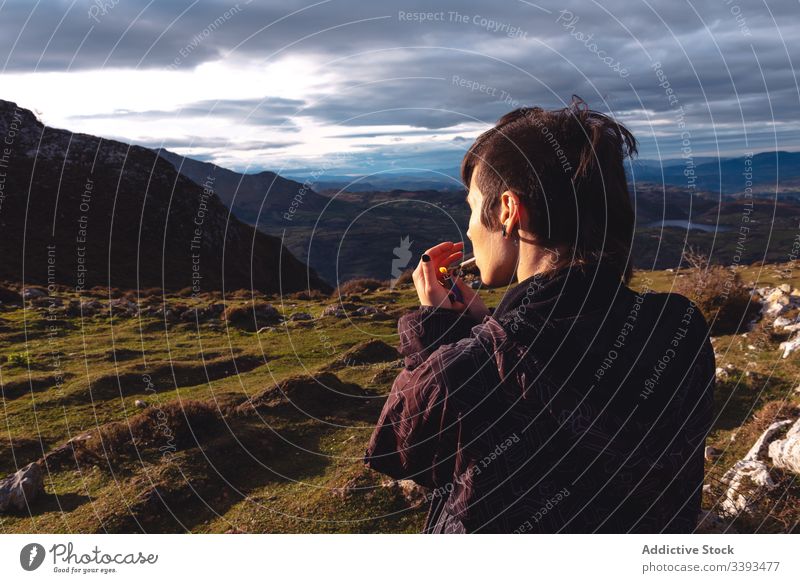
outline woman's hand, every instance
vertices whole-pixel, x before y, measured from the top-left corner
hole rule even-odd
[[[422,306],[434,306],[461,312],[465,311],[478,320],[482,320],[485,315],[489,315],[489,311],[478,295],[464,281],[453,275],[452,280],[461,292],[464,301],[460,302],[451,297],[452,293],[440,281],[439,267],[446,267],[463,256],[463,242],[443,242],[429,249],[424,253],[420,262],[412,274],[413,280]]]

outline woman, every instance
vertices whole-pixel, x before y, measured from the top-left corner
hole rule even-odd
[[[464,299],[459,303],[439,281],[439,269],[463,257],[463,243],[444,242],[427,250],[412,275],[422,307],[399,318],[400,350],[406,365],[393,384],[363,459],[367,466],[397,479],[410,479],[429,489],[430,503],[424,533],[628,532],[692,532],[700,510],[705,438],[710,428],[715,365],[705,320],[696,305],[677,293],[636,293],[629,288],[634,221],[622,159],[636,153],[636,142],[629,130],[575,98],[565,109],[521,108],[510,113],[477,139],[465,156],[461,168],[471,214],[468,231],[483,284],[496,287],[518,280],[493,311],[459,277],[454,280]]]

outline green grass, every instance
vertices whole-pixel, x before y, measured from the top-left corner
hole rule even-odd
[[[105,463],[53,465],[46,474],[45,495],[33,504],[30,512],[0,515],[0,532],[224,532],[234,528],[246,532],[419,532],[427,508],[414,508],[393,489],[380,486],[388,478],[365,469],[360,459],[391,382],[391,373],[374,382],[375,374],[393,363],[378,363],[332,370],[343,381],[357,383],[369,393],[363,404],[312,419],[298,413],[271,411],[261,417],[232,418],[228,437],[214,438],[198,435],[199,446],[180,450],[168,459],[149,453],[138,459],[116,459]],[[160,317],[111,317],[105,312],[93,317],[63,317],[52,322],[43,311],[29,307],[0,309],[0,378],[5,394],[0,411],[0,475],[7,474],[63,444],[68,439],[112,421],[123,421],[142,413],[135,403],[138,398],[156,406],[189,399],[220,403],[241,402],[291,376],[319,371],[355,345],[377,338],[396,347],[396,319],[377,320],[367,317],[292,322],[258,334],[228,327],[221,321],[166,324]],[[718,385],[716,404],[718,417],[708,443],[724,451],[721,458],[707,467],[710,478],[717,478],[751,446],[753,440],[730,440],[733,433],[753,424],[754,414],[770,402],[785,401],[797,404],[800,373],[796,355],[783,360],[774,341],[756,351],[748,349],[748,339],[732,334],[714,339],[718,367],[732,366],[729,379]],[[419,305],[414,288],[406,286],[395,290],[362,294],[358,303],[398,310]],[[742,268],[742,279],[757,287],[787,283],[800,287],[800,276],[788,277],[775,266]],[[266,298],[282,312],[306,311],[317,317],[333,300],[301,300]],[[647,277],[656,291],[668,291],[681,272],[636,273],[631,287],[641,290]],[[487,305],[497,305],[507,288],[480,291]],[[167,304],[208,304],[208,299],[194,300],[169,295]],[[7,357],[26,353],[27,363],[20,367],[17,357]],[[338,495],[336,488],[353,487],[349,494]],[[153,388],[143,380],[149,374]]]

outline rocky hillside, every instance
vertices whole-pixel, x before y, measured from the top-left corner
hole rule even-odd
[[[0,257],[0,279],[84,289],[98,286],[124,289],[158,287],[173,291],[191,287],[196,291],[247,289],[289,292],[304,289],[331,290],[330,286],[288,251],[278,238],[259,232],[232,216],[219,198],[213,177],[200,185],[178,173],[174,166],[149,149],[44,126],[30,111],[0,99]]]

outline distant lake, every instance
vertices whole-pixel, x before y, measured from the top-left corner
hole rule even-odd
[[[732,227],[724,225],[711,225],[695,223],[685,220],[676,219],[672,220],[655,221],[642,226],[650,228],[657,227],[675,227],[683,229],[693,229],[708,232],[721,232],[730,231]]]

